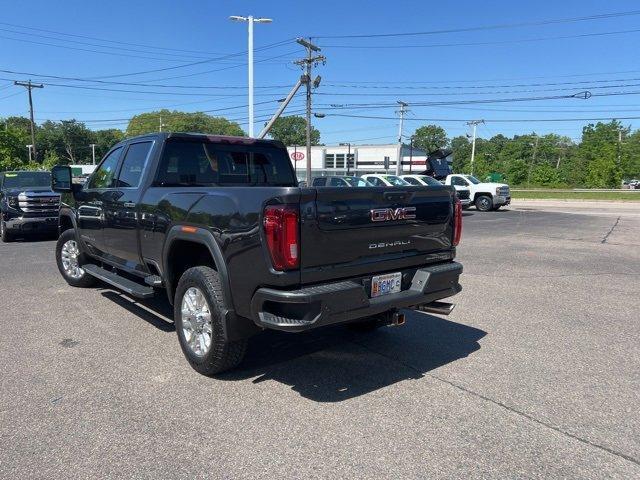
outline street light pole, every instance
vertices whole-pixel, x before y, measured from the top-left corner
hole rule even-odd
[[[344,142],[346,143],[341,143],[338,145],[343,146],[348,146],[348,151],[346,160],[347,168],[347,175],[350,175],[350,168],[351,148],[351,143],[349,142]]]
[[[484,120],[474,120],[466,123],[468,125],[473,127],[473,133],[471,159],[471,170],[470,172],[472,176],[474,173],[475,147],[476,145],[476,133],[477,125],[481,123],[484,123]]]
[[[265,18],[255,18],[252,16],[242,17],[244,16],[230,16],[229,18],[234,21],[246,21],[248,24],[248,111],[249,117],[248,134],[252,139],[254,136],[254,68],[253,27],[254,23],[271,23],[273,19]]]
[[[26,145],[26,146],[28,150],[29,163],[33,162],[32,161],[32,149],[33,145],[31,144]]]
[[[94,165],[96,164],[95,159],[95,149],[96,145],[97,144],[93,143],[89,145],[92,149],[92,164]]]

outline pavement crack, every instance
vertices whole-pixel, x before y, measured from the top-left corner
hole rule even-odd
[[[531,415],[506,404],[463,386],[443,378],[431,373],[426,373],[410,364],[391,356],[373,349],[366,345],[351,339],[350,342],[355,344],[370,352],[378,355],[394,362],[412,371],[420,376],[424,375],[455,388],[465,393],[493,404],[512,413],[546,428],[554,431],[588,446],[598,449],[634,464],[640,466],[640,459],[631,456],[574,434],[544,421],[538,419]]]
[[[609,231],[603,238],[601,241],[601,244],[607,243],[606,242],[608,238],[613,232],[619,223],[621,216],[618,216],[615,222]]]

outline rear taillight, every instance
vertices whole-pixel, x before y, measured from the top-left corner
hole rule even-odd
[[[265,207],[263,225],[268,248],[274,270],[289,270],[298,268],[299,264],[300,247],[299,238],[299,215],[297,206],[285,205],[273,205]]]
[[[457,246],[461,240],[462,230],[462,205],[459,199],[456,196],[454,206],[454,225],[453,242],[453,246]]]

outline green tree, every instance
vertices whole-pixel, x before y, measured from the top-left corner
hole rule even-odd
[[[24,133],[18,129],[12,128],[0,129],[0,171],[19,169],[28,162],[27,152]]]
[[[91,159],[91,150],[90,145],[94,139],[94,133],[85,126],[86,125],[73,119],[58,122],[50,121],[44,122],[38,129],[37,136],[39,161],[41,160],[48,154],[55,153],[62,164],[71,164],[90,163]]]
[[[450,142],[445,131],[442,127],[435,125],[427,125],[417,128],[413,135],[413,143],[415,147],[422,149],[429,153],[430,153],[440,148],[445,148],[449,146]]]
[[[306,119],[299,116],[285,116],[277,119],[274,123],[269,133],[270,137],[274,139],[282,142],[287,146],[302,145],[306,145]],[[320,141],[320,132],[312,126],[311,131],[311,145],[318,145]]]
[[[92,143],[96,144],[95,150],[96,158],[97,163],[108,151],[111,147],[124,139],[124,133],[118,129],[104,129],[93,132],[94,140]]]
[[[618,162],[618,156],[621,154],[619,140],[620,131],[628,133],[629,129],[623,129],[621,123],[617,121],[606,123],[589,124],[583,128],[582,142],[579,147],[577,154],[581,164],[586,166],[586,185],[595,188],[616,188],[620,186],[622,175],[622,171]]]
[[[140,114],[133,117],[129,123],[126,132],[126,136],[129,137],[159,131],[161,122],[163,131],[180,132],[193,132],[217,135],[222,135],[243,136],[244,132],[237,123],[233,122],[221,117],[214,117],[202,112],[189,112],[171,111],[164,109],[159,111]]]
[[[531,175],[531,179],[533,184],[539,186],[554,187],[560,185],[560,178],[558,170],[550,165],[547,161],[537,165],[533,169]]]

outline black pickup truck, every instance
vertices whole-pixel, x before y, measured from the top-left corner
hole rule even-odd
[[[22,235],[32,233],[56,233],[58,222],[59,195],[51,191],[51,173],[43,171],[8,171],[0,173],[0,238],[2,242],[10,242],[17,235]]]
[[[185,356],[196,370],[208,376],[236,366],[243,357],[248,337],[264,329],[298,332],[335,323],[350,323],[362,329],[405,322],[401,307],[447,314],[452,305],[436,301],[457,294],[461,289],[458,282],[463,266],[453,261],[461,233],[461,209],[452,187],[428,187],[300,188],[283,144],[273,141],[194,134],[161,133],[131,138],[111,148],[84,186],[73,184],[69,167],[58,166],[53,169],[52,188],[63,194],[59,221],[60,237],[55,251],[58,267],[65,280],[72,286],[87,287],[99,279],[137,298],[147,298],[164,289],[174,307],[174,319],[179,340]]]

